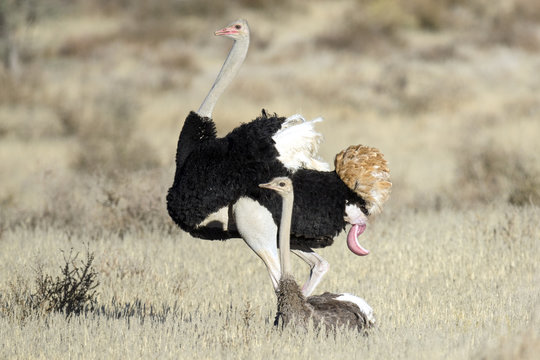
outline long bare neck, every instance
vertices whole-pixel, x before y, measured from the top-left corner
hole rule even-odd
[[[282,277],[290,276],[291,272],[290,257],[290,232],[293,209],[294,195],[292,191],[283,196],[282,209],[282,213],[280,225],[279,235],[280,257]]]
[[[242,64],[247,54],[249,43],[249,36],[235,41],[213,85],[199,109],[197,113],[203,117],[212,117],[213,110],[218,100],[235,77],[239,71]]]

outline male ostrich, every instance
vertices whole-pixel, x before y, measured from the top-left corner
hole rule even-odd
[[[354,225],[349,236],[349,248],[359,255],[368,253],[356,243],[356,238],[365,228],[366,216],[371,213],[369,202],[354,192],[357,187],[353,168],[340,173],[328,171],[328,165],[318,159],[316,154],[321,137],[314,129],[314,124],[317,120],[306,122],[299,114],[286,118],[270,115],[263,110],[262,116],[238,127],[222,138],[216,137],[216,127],[210,116],[219,97],[237,73],[246,55],[249,42],[249,29],[246,20],[238,20],[214,34],[228,36],[236,40],[216,80],[197,113],[191,112],[185,120],[177,145],[175,178],[167,196],[167,208],[172,219],[185,231],[198,238],[213,240],[222,240],[241,237],[266,264],[276,291],[280,274],[276,239],[279,211],[279,200],[277,195],[263,191],[257,185],[277,176],[294,176],[299,200],[293,215],[292,238],[291,246],[294,252],[311,266],[311,274],[303,289],[306,296],[312,292],[328,268],[328,263],[311,249],[330,245],[337,234],[345,228],[346,221]],[[333,189],[329,199],[313,199],[314,195],[328,187]],[[376,199],[375,212],[386,199],[385,195]],[[381,177],[386,179],[388,171],[384,164],[383,168],[377,170]],[[343,160],[356,155],[349,151]]]
[[[290,232],[294,198],[292,181],[286,177],[278,177],[267,183],[258,186],[273,190],[282,197],[282,209],[279,233],[280,261],[281,265],[281,278],[279,282],[278,299],[278,309],[274,325],[279,325],[280,319],[283,327],[292,321],[304,326],[312,319],[315,326],[325,325],[329,329],[335,329],[340,326],[346,326],[361,331],[365,331],[374,325],[375,321],[372,308],[362,299],[350,294],[338,294],[326,293],[316,296],[305,297],[293,277],[291,272],[289,252]]]
[[[289,175],[294,185],[295,198],[291,228],[291,249],[303,249],[306,254],[310,254],[311,249],[325,247],[332,244],[334,239],[348,224],[352,225],[347,237],[347,245],[352,252],[358,255],[365,255],[370,252],[358,244],[358,237],[366,228],[368,216],[379,213],[390,194],[391,185],[387,163],[383,156],[377,149],[362,145],[349,147],[335,156],[335,171],[320,171],[309,169],[300,169]],[[239,230],[241,225],[245,225],[244,231],[247,235],[268,234],[258,244],[262,252],[268,255],[265,260],[274,264],[278,263],[276,240],[281,209],[279,196],[272,192],[258,193],[256,198],[240,200],[249,204],[250,214],[257,213],[256,217],[246,217],[251,220],[247,222],[238,215],[236,220]],[[306,296],[312,293],[324,273],[313,272],[302,290]],[[281,274],[269,267],[275,290]],[[312,256],[319,256],[312,252]]]

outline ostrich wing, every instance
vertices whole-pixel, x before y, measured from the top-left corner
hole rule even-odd
[[[214,138],[211,132],[203,132],[204,140],[193,146],[187,151],[187,147],[182,148],[176,158],[182,166],[177,166],[174,183],[170,189],[167,198],[167,203],[169,214],[180,227],[195,236],[207,239],[223,239],[231,237],[231,233],[223,232],[198,233],[197,227],[208,215],[234,203],[242,196],[248,196],[254,191],[259,190],[258,185],[277,175],[282,176],[287,174],[287,170],[277,158],[278,154],[271,136],[278,130],[285,119],[274,116],[268,117],[262,116],[249,123],[241,125],[223,138]],[[201,132],[191,131],[185,133],[198,134]]]

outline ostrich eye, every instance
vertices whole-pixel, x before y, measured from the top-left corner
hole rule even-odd
[[[284,187],[285,185],[285,183],[284,182],[280,182],[279,185],[280,187]]]
[[[235,24],[235,28],[238,30],[241,29],[242,26],[238,24],[236,26]]]

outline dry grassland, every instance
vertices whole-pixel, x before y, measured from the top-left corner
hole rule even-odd
[[[344,238],[339,238],[335,246],[320,253],[334,265],[319,288],[331,291],[347,291],[362,295],[376,310],[378,328],[367,338],[345,330],[333,335],[307,333],[291,328],[281,332],[272,328],[275,301],[264,266],[240,240],[223,243],[211,243],[156,231],[125,234],[122,238],[106,233],[97,239],[82,235],[71,237],[61,230],[21,228],[5,232],[2,239],[1,266],[3,296],[9,296],[6,281],[32,282],[35,262],[44,262],[45,270],[56,274],[61,258],[58,249],[81,248],[81,242],[89,243],[97,259],[95,267],[100,275],[99,309],[67,320],[62,314],[21,317],[20,309],[12,305],[2,311],[0,333],[3,343],[2,358],[62,358],[67,356],[89,358],[307,358],[462,358],[486,356],[510,359],[520,356],[532,359],[539,347],[538,326],[538,266],[539,250],[538,209],[504,206],[460,213],[449,211],[394,214],[374,225],[365,241],[374,252],[367,258],[362,260],[347,252]],[[305,266],[296,262],[295,273],[299,279],[307,274]]]
[[[495,1],[425,0],[316,1],[307,5],[297,0],[230,1],[228,7],[209,1],[49,1],[47,5],[7,0],[0,3],[0,34],[0,221],[0,358],[177,358],[202,359],[216,358],[503,359],[534,359],[540,351],[540,145],[540,6],[533,0]],[[317,128],[326,136],[321,151],[327,161],[349,144],[363,143],[380,149],[389,161],[394,189],[387,206],[361,237],[373,254],[361,259],[347,251],[343,234],[332,247],[318,251],[332,266],[317,291],[350,292],[365,298],[375,310],[379,326],[366,338],[345,330],[330,335],[291,328],[280,331],[272,327],[276,302],[264,264],[239,240],[212,242],[193,239],[176,228],[166,213],[164,198],[173,176],[176,141],[184,116],[202,102],[231,43],[211,35],[214,30],[241,16],[250,20],[253,41],[241,74],[218,104],[214,115],[220,135],[257,115],[262,107],[282,115],[300,112],[308,118],[323,116],[326,120]],[[39,270],[55,279],[71,248],[83,255],[87,249],[95,256],[92,266],[99,279],[95,306],[73,316],[32,306],[39,283]],[[298,281],[307,277],[307,267],[295,258],[293,265]],[[18,63],[12,63],[13,47],[17,49]]]

